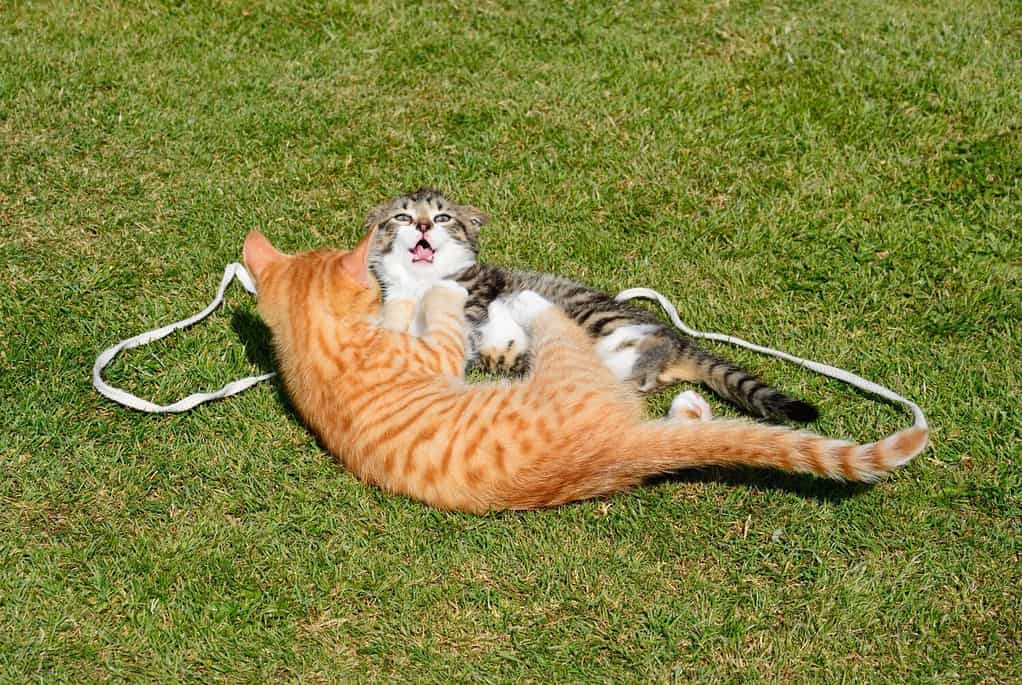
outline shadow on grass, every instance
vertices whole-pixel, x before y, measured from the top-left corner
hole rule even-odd
[[[820,502],[837,502],[860,495],[872,489],[875,485],[860,483],[844,483],[801,474],[793,474],[765,469],[749,468],[739,468],[729,469],[712,467],[681,471],[666,475],[649,481],[650,484],[665,482],[678,483],[716,483],[753,490],[766,491],[783,491]]]
[[[233,313],[231,320],[231,326],[244,348],[249,362],[258,367],[261,372],[265,373],[277,370],[274,358],[271,333],[265,323],[256,315],[248,311],[238,310]],[[278,400],[294,423],[301,425],[305,425],[294,407],[283,386],[279,375],[270,379],[276,393]]]

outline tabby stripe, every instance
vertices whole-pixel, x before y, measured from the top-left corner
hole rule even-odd
[[[422,399],[433,397],[443,398],[448,393],[434,387],[425,386],[420,391],[412,390],[409,394],[398,393],[393,400],[387,403],[382,406],[378,406],[373,409],[373,414],[383,419],[402,414],[415,402]]]
[[[415,450],[415,448],[433,439],[439,431],[439,422],[433,420],[429,425],[421,431],[412,439],[411,443],[414,447],[410,451],[409,461],[411,459],[411,455]]]
[[[464,344],[462,338],[451,335],[438,335],[433,337],[431,343],[436,347],[448,350],[452,350],[456,353],[464,349]]]
[[[888,470],[887,457],[887,450],[881,444],[874,444],[867,454],[868,463],[873,471],[883,471]]]
[[[339,372],[343,373],[346,369],[347,364],[335,350],[337,346],[336,342],[332,343],[326,339],[324,331],[321,329],[317,331],[317,341],[321,347],[320,352],[332,362]]]
[[[506,473],[507,469],[506,466],[505,457],[506,451],[504,446],[501,442],[497,441],[494,444],[494,458],[497,469],[502,473]]]
[[[604,311],[601,307],[595,306],[587,306],[589,307],[581,308],[575,312],[572,318],[583,327],[589,329],[589,318]]]
[[[392,382],[406,374],[400,373],[394,374],[386,380],[380,381],[380,385],[370,394],[362,397],[355,401],[358,403],[353,403],[350,410],[353,415],[357,416],[379,399],[391,392],[423,382],[421,379],[416,379],[399,383],[395,385]]]
[[[461,427],[464,422],[465,412],[466,407],[457,409],[457,415],[451,428],[451,437],[441,461],[440,470],[440,475],[446,475],[448,471],[460,433]],[[460,406],[460,400],[467,400],[470,405],[474,397],[467,394],[459,398],[459,403],[455,404],[456,409]]]
[[[513,397],[517,395],[517,390],[510,388],[506,388],[496,393],[499,398],[499,400],[491,412],[492,417],[491,424],[499,419],[506,405],[511,401]]]
[[[601,319],[594,324],[590,324],[590,330],[597,336],[602,336],[608,325],[615,322],[621,321],[632,322],[635,318],[627,315],[608,313],[610,315]]]
[[[456,347],[455,346],[441,345],[437,351],[442,355],[441,359],[443,362],[457,365],[462,360],[460,359],[463,355],[463,350]]]
[[[473,436],[462,450],[462,459],[466,464],[471,462],[483,438],[490,431],[490,422],[479,420],[486,415],[486,413],[495,398],[499,397],[500,391],[493,389],[472,414],[466,423],[466,426],[476,426],[477,428]]]
[[[735,386],[734,382],[732,379],[733,376],[738,376],[740,377],[745,375],[743,371],[738,369],[732,368],[724,375],[724,383],[728,386],[734,388]]]
[[[439,357],[434,351],[423,347],[421,347],[414,350],[411,355],[416,364],[421,367],[430,368],[435,368],[439,361]]]
[[[747,376],[737,384],[738,391],[744,394],[748,394],[745,386],[748,384],[756,385],[758,381],[755,377],[751,376]]]
[[[536,423],[536,429],[538,436],[543,443],[550,446],[554,440],[553,434],[544,416],[540,415]]]
[[[455,342],[464,340],[464,331],[460,324],[455,325],[431,328],[425,337],[429,341],[436,341],[442,339],[447,339]]]
[[[296,342],[299,349],[307,349],[308,335],[312,329],[311,320],[311,311],[303,305],[307,302],[307,298],[310,287],[310,279],[306,274],[303,278],[294,280],[298,281],[291,290],[291,307],[290,311],[293,322],[295,317],[301,317],[301,326],[292,326],[293,331],[296,335]],[[298,339],[299,334],[303,337]]]
[[[489,430],[489,426],[477,426],[477,428],[472,437],[468,439],[466,444],[461,451],[461,460],[466,466],[471,463],[483,439]]]
[[[821,441],[814,439],[808,439],[803,443],[807,460],[812,471],[817,474],[822,474],[826,473],[824,469],[824,461],[823,463],[824,454],[823,445]]]
[[[398,426],[392,425],[376,438],[370,438],[374,443],[376,448],[380,448],[395,438],[403,434],[417,421],[428,419],[433,406],[439,402],[445,401],[443,397],[436,399],[437,392],[414,401],[415,405],[426,399],[426,405],[414,411],[409,408],[410,417]],[[410,449],[408,461],[410,462],[415,450]],[[436,432],[436,422],[432,422],[433,432]],[[409,472],[410,468],[406,462],[405,473]]]
[[[804,438],[798,433],[779,433],[783,438],[777,451],[777,464],[780,469],[787,471],[795,471],[793,464],[793,457],[801,452]]]
[[[402,423],[397,425],[392,424],[383,431],[380,435],[372,437],[367,437],[370,449],[375,451],[379,449],[396,437],[402,434],[414,423],[421,420],[422,416],[412,412],[407,419]]]
[[[707,371],[708,375],[715,375],[717,370],[722,367],[726,369],[730,368],[729,363],[722,361],[718,360],[713,362],[707,367]]]
[[[857,472],[853,465],[853,459],[860,448],[858,445],[849,445],[838,450],[837,455],[841,470],[847,480],[852,481],[857,480]]]

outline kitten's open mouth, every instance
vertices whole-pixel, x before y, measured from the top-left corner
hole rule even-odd
[[[423,262],[428,263],[432,263],[435,255],[435,251],[427,240],[422,239],[411,249],[409,251],[412,255],[412,262],[415,263]]]

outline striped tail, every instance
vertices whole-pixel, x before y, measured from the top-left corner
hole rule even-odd
[[[530,509],[564,504],[573,501],[605,496],[638,485],[648,478],[685,469],[712,466],[753,466],[809,474],[841,481],[872,482],[879,480],[906,463],[925,448],[928,438],[928,429],[915,427],[904,430],[875,443],[857,444],[783,427],[743,421],[674,422],[663,420],[645,422],[625,431],[617,438],[611,436],[596,456],[582,449],[570,457],[548,462],[517,475],[512,486],[497,495],[495,508]]]
[[[697,423],[675,423],[664,421],[641,424],[633,435],[628,450],[632,459],[618,459],[607,465],[624,476],[639,479],[680,469],[707,466],[748,466],[779,469],[787,472],[804,473],[840,481],[875,482],[885,477],[920,453],[928,443],[928,429],[916,427],[903,430],[875,443],[858,444],[785,428],[741,421],[713,421]]]
[[[815,421],[818,417],[818,409],[803,401],[789,396],[767,384],[733,363],[716,357],[698,348],[691,348],[686,351],[688,357],[676,362],[677,367],[684,367],[684,373],[677,373],[678,377],[687,377],[705,384],[719,396],[755,416],[776,420],[791,420],[801,422]],[[668,368],[665,373],[672,374],[672,369]]]

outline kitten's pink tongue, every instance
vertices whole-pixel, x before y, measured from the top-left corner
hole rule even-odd
[[[422,261],[432,263],[434,255],[434,250],[428,247],[417,245],[412,249],[413,259],[413,263]]]

